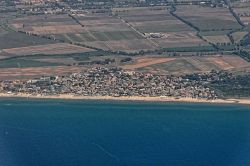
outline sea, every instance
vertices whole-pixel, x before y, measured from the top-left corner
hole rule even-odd
[[[240,105],[180,103],[116,101],[74,100],[51,100],[0,98],[0,166],[250,166],[250,105]]]

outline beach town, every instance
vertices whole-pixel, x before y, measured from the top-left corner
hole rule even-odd
[[[60,76],[44,76],[36,79],[24,80],[26,81],[18,80],[7,81],[5,80],[0,82],[0,92],[7,94],[28,94],[31,96],[51,96],[67,94],[78,96],[110,96],[115,97],[130,96],[153,97],[158,97],[162,96],[180,98],[192,98],[212,100],[218,98],[216,91],[210,86],[212,82],[222,80],[222,76],[227,77],[221,72],[213,72],[205,74],[196,74],[183,76],[161,75],[131,71],[125,71],[119,68],[109,68],[99,67],[97,68],[92,68],[83,72]]]

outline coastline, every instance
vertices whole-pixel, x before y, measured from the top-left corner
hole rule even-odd
[[[208,100],[204,99],[186,98],[179,98],[159,96],[160,97],[152,97],[132,96],[123,96],[119,97],[107,96],[77,96],[69,94],[55,95],[44,96],[38,95],[36,96],[28,94],[14,94],[0,93],[0,97],[7,98],[22,98],[41,99],[57,99],[84,100],[108,100],[127,101],[136,101],[155,102],[177,102],[196,103],[205,103],[224,104],[241,104],[250,105],[250,98],[248,99],[222,99]]]

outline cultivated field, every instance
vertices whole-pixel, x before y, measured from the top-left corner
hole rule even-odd
[[[22,18],[18,18],[11,21],[11,25],[16,29],[20,31],[24,31],[28,33],[42,35],[54,34],[69,33],[77,33],[84,32],[84,29],[71,18],[67,15],[40,15],[36,16],[27,16]]]
[[[141,32],[144,33],[155,33],[160,32],[158,33],[171,32],[192,31],[193,29],[189,26],[182,22],[177,19],[170,14],[168,9],[166,8],[159,8],[155,7],[155,8],[150,7],[152,8],[146,7],[148,8],[132,8],[129,10],[114,12],[116,14],[131,25],[136,29]]]
[[[55,41],[46,39],[21,33],[15,32],[10,32],[0,35],[0,50],[3,49],[14,48],[19,47],[23,47],[39,45],[49,44],[58,43]]]
[[[215,70],[239,70],[243,69],[248,68],[250,67],[250,63],[239,57],[234,55],[223,55],[217,56],[219,55],[216,55],[212,56],[207,56],[199,57],[201,56],[181,57],[176,57],[172,58],[172,57],[167,58],[161,57],[146,57],[136,58],[133,63],[128,65],[124,65],[123,68],[132,70],[135,69],[139,70],[156,72],[168,74],[184,74],[198,72],[208,72],[214,69]]]
[[[158,49],[167,48],[189,47],[210,46],[209,43],[203,40],[197,36],[195,30],[188,25],[171,15],[169,9],[166,7],[137,7],[131,8],[113,9],[113,17],[105,14],[89,14],[73,15],[74,19],[67,15],[49,15],[27,16],[22,18],[18,18],[11,21],[11,25],[17,30],[32,34],[41,35],[46,35],[59,40],[74,44],[78,43],[105,50],[118,51],[122,51],[130,53],[142,51],[154,50]]]
[[[64,54],[79,53],[90,52],[94,50],[88,48],[82,47],[77,46],[64,43],[58,43],[56,44],[39,45],[35,46],[22,47],[16,48],[4,49],[1,51],[14,55],[31,55],[42,54],[46,55]]]
[[[239,17],[242,22],[246,27],[250,28],[250,3],[243,3],[240,5],[234,5],[233,9],[234,11]]]
[[[208,43],[204,41],[198,37],[197,37],[195,32],[191,32],[190,31],[186,32],[175,32],[163,33],[164,35],[165,36],[159,39],[152,39],[152,41],[153,41],[159,45],[161,47],[166,48],[170,48],[187,47],[208,46]]]
[[[160,58],[150,57],[147,57],[143,58],[137,58],[133,61],[136,61],[132,64],[125,65],[124,64],[123,69],[133,70],[149,66],[157,64],[159,64],[175,60],[177,58]]]
[[[46,76],[57,75],[61,75],[69,73],[74,73],[83,71],[83,70],[87,68],[81,67],[76,67],[60,66],[57,66],[53,67],[39,67],[21,68],[2,69],[0,71],[0,80],[17,79],[24,79],[37,77],[42,76],[48,75]]]
[[[228,36],[226,35],[216,35],[212,36],[203,36],[204,39],[211,43],[217,44],[222,43],[230,43],[231,42]]]
[[[232,34],[233,39],[235,43],[240,43],[240,42],[244,37],[245,36],[249,33],[246,31],[238,31],[240,32],[236,32]]]
[[[104,14],[100,15],[96,14],[86,14],[84,15],[74,15],[76,20],[73,19],[67,15],[52,15],[30,16],[16,19],[11,22],[13,27],[19,30],[24,31],[28,33],[40,35],[48,35],[60,40],[70,43],[79,43],[90,46],[106,50],[117,51],[123,51],[132,52],[136,51],[145,50],[155,49],[148,40],[125,23],[116,17],[110,16]]]
[[[222,8],[216,7],[218,8],[205,7],[190,5],[188,6],[177,6],[177,9],[176,14],[185,20],[189,22],[199,29],[201,31],[211,31],[226,30],[230,30],[237,29],[241,28],[237,21],[230,12],[228,8]]]
[[[130,8],[122,10],[116,9],[112,11],[121,18],[124,22],[126,22],[135,29],[148,38],[152,42],[154,43],[156,47],[165,48],[191,47],[205,46],[209,46],[209,44],[197,36],[195,30],[188,25],[171,15],[169,9],[165,7],[147,7],[143,8]]]

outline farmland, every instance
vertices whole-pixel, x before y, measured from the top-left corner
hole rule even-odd
[[[119,10],[117,9],[113,11],[119,18],[141,33],[145,36],[158,47],[163,48],[171,48],[186,47],[209,46],[209,43],[199,38],[196,34],[195,30],[191,27],[171,15],[170,10],[171,9],[163,7],[161,8],[154,7],[156,8],[139,8],[123,10]]]
[[[249,30],[250,28],[250,4],[249,2],[241,3],[240,4],[236,2],[235,3],[234,2],[232,6],[233,6],[234,13],[235,12],[242,22]]]
[[[84,13],[85,14],[53,15],[48,15],[28,16],[15,19],[11,21],[11,25],[15,30],[24,32],[28,34],[34,34],[40,36],[46,36],[51,38],[57,40],[73,44],[81,45],[97,49],[116,52],[121,51],[129,53],[137,53],[141,51],[150,51],[168,48],[176,48],[181,47],[190,49],[202,46],[213,48],[207,41],[202,39],[196,34],[197,32],[190,26],[181,21],[172,15],[169,8],[165,7],[141,7],[139,8],[132,8],[118,9],[116,8],[112,10],[112,15]]]
[[[125,70],[126,69],[135,69],[143,71],[154,71],[155,73],[178,74],[189,74],[195,72],[201,72],[199,73],[207,72],[213,70],[243,70],[246,68],[250,68],[250,63],[239,57],[234,55],[213,55],[211,56],[207,56],[201,57],[197,56],[183,57],[172,57],[166,58],[158,56],[159,57],[149,57],[145,58],[145,57],[135,59],[133,63],[128,65],[123,66]]]
[[[249,33],[246,31],[237,31],[239,32],[232,33],[232,35],[234,42],[238,43],[242,42],[240,41]]]
[[[89,14],[83,15],[73,15],[77,22],[68,15],[64,15],[34,16],[30,17],[30,16],[13,20],[12,25],[16,30],[23,31],[30,34],[42,35],[49,36],[56,39],[70,43],[78,43],[82,44],[99,49],[115,51],[126,51],[130,52],[151,49],[155,49],[155,47],[150,47],[150,43],[142,36],[128,26],[123,22],[117,18],[107,15]],[[28,20],[34,20],[31,24]],[[136,41],[137,45],[133,45]]]
[[[22,47],[6,49],[1,50],[9,54],[18,55],[28,55],[45,54],[43,55],[50,54],[48,55],[62,54],[79,53],[89,52],[93,51],[90,49],[81,47],[68,44],[64,43],[59,43],[55,44],[39,45],[36,46]]]
[[[226,35],[215,35],[213,36],[203,36],[204,38],[205,39],[209,42],[216,44],[221,43],[230,43],[231,42],[228,36]]]
[[[22,33],[14,32],[7,32],[4,34],[0,35],[0,49],[5,49],[19,47],[33,46],[38,45],[49,44],[56,43],[55,41],[47,40],[49,39],[40,38],[35,36],[27,35]]]
[[[233,30],[241,28],[236,19],[233,17],[228,8],[213,8],[209,7],[193,6],[178,6],[177,9],[176,14],[185,20],[189,22],[194,26],[198,28],[201,31],[208,31],[229,30]]]
[[[20,75],[27,77],[52,73],[61,74],[69,72],[80,71],[81,69],[96,66],[121,67],[128,70],[150,71],[158,73],[177,74],[181,74],[199,72],[208,72],[213,69],[218,70],[223,70],[238,71],[250,69],[249,63],[237,55],[243,50],[248,51],[250,47],[249,28],[248,21],[250,15],[249,11],[250,7],[249,3],[232,2],[230,7],[223,2],[214,2],[206,1],[205,5],[199,1],[173,1],[164,5],[163,2],[149,1],[144,2],[134,0],[128,1],[120,0],[100,2],[96,1],[86,1],[86,5],[80,2],[47,2],[47,5],[42,2],[34,1],[35,5],[22,2],[16,6],[17,12],[2,12],[0,18],[0,78],[10,76],[10,78]],[[52,3],[51,8],[47,9],[49,3]]]
[[[2,69],[0,71],[0,78],[1,80],[6,79],[23,79],[32,78],[40,76],[49,75],[47,76],[54,75],[60,75],[68,73],[80,72],[86,68],[80,67],[71,67],[63,66],[47,67],[43,66],[45,67],[34,67],[20,68]]]

